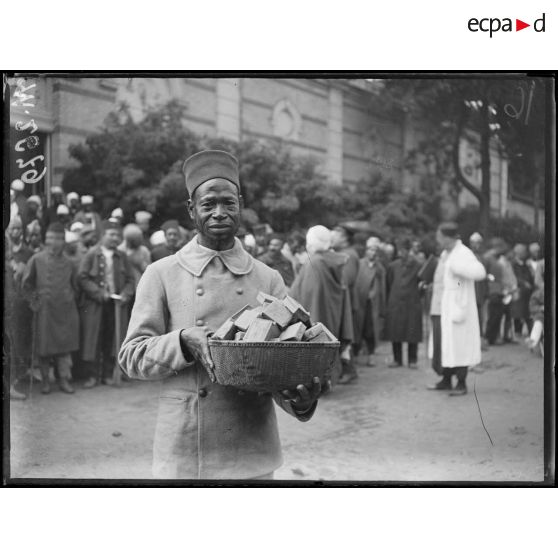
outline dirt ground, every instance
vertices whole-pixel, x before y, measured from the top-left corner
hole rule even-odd
[[[448,397],[446,393],[426,390],[424,386],[437,380],[421,350],[419,370],[388,369],[389,347],[384,344],[377,355],[377,366],[372,368],[359,365],[359,383],[338,387],[322,399],[312,421],[301,423],[277,409],[285,463],[275,474],[276,479],[302,480],[451,481],[543,481],[543,360],[520,345],[495,346],[483,354],[484,361],[478,372],[469,374],[469,394],[464,397]],[[78,389],[73,396],[55,390],[48,396],[41,395],[36,384],[31,399],[11,402],[11,478],[151,479],[151,451],[159,386],[157,382],[127,382],[120,389],[102,386],[92,390]],[[485,425],[493,441],[492,445],[482,425],[473,389],[475,388]]]

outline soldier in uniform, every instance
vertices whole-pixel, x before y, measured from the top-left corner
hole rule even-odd
[[[76,267],[63,252],[65,240],[65,231],[62,223],[51,223],[47,230],[45,242],[46,249],[36,254],[29,260],[23,278],[23,288],[31,293],[32,307],[36,314],[36,344],[42,380],[42,393],[47,395],[51,391],[49,379],[49,367],[51,360],[54,360],[58,373],[60,390],[66,393],[75,393],[71,384],[72,352],[79,348],[79,319],[76,301],[77,286]]]
[[[115,304],[121,304],[123,334],[127,318],[127,305],[134,293],[135,282],[132,269],[126,254],[116,249],[121,241],[121,227],[116,223],[107,220],[103,224],[103,234],[100,243],[90,248],[81,261],[79,272],[79,284],[82,292],[81,299],[81,319],[82,327],[81,356],[84,374],[89,377],[83,385],[84,389],[94,387],[100,382],[109,385],[113,384],[112,376],[117,350],[115,346]],[[100,377],[97,371],[100,359],[102,371]],[[111,295],[120,295],[122,300],[115,300]]]
[[[242,393],[233,388],[211,383],[208,372],[214,368],[207,341],[208,334],[246,304],[256,305],[259,290],[282,298],[286,293],[286,287],[279,273],[252,257],[235,237],[239,227],[242,201],[237,160],[224,151],[208,150],[195,154],[184,163],[184,174],[189,197],[189,213],[199,234],[175,254],[150,264],[140,280],[126,338],[119,353],[119,363],[130,377],[147,380],[162,379],[162,385],[154,444],[153,473],[157,478],[223,479],[272,478],[273,472],[283,462],[273,401],[301,421],[309,420],[314,412],[321,389],[319,378],[315,378],[311,386],[298,386],[297,390],[275,394]]]

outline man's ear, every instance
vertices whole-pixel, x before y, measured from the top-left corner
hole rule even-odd
[[[239,205],[241,210],[244,209],[244,200],[242,196],[242,195],[239,194]]]
[[[194,219],[194,214],[193,216],[194,210],[194,203],[192,199],[190,198],[189,198],[186,203],[188,212],[189,215],[192,220]]]

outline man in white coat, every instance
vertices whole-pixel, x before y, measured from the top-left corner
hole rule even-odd
[[[481,363],[481,344],[474,282],[485,280],[486,274],[484,266],[478,260],[472,251],[463,244],[459,238],[457,225],[453,223],[443,223],[438,228],[436,235],[437,242],[443,250],[435,274],[431,307],[431,314],[433,325],[429,350],[429,355],[432,359],[434,368],[443,378],[428,389],[449,390],[450,395],[463,395],[467,393],[466,379],[468,367]],[[457,376],[457,385],[452,386],[452,374]]]

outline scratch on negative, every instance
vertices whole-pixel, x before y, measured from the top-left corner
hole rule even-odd
[[[481,422],[484,429],[489,439],[493,447],[495,445],[494,444],[490,435],[484,423],[481,410],[477,396],[476,391],[476,376],[475,376],[473,385],[474,393],[475,398],[478,409]]]

